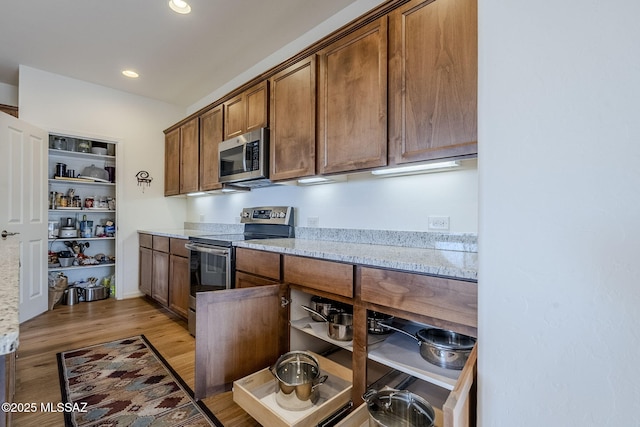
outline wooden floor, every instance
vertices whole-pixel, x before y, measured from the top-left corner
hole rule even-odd
[[[39,409],[41,403],[59,403],[61,399],[56,353],[137,335],[144,334],[172,367],[193,390],[194,383],[195,340],[187,331],[185,321],[143,297],[118,301],[111,299],[67,306],[62,305],[22,324],[20,328],[20,342],[16,367],[16,391],[15,402],[26,403],[36,403]],[[261,426],[233,402],[231,393],[226,393],[203,401],[225,426]],[[13,426],[22,427],[64,426],[63,414],[38,412],[14,414]]]

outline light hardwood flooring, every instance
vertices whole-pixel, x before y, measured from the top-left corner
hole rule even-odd
[[[170,365],[193,390],[194,383],[195,340],[188,332],[184,321],[167,310],[143,297],[118,301],[111,299],[67,306],[61,305],[35,318],[23,323],[20,327],[20,345],[17,353],[15,402],[40,404],[49,402],[58,403],[61,399],[56,353],[137,335],[144,334]],[[241,427],[261,426],[234,403],[230,392],[203,401],[226,427]],[[38,412],[14,414],[13,427],[64,426],[63,414]]]

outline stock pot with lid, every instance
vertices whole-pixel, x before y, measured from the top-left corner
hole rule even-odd
[[[307,351],[292,351],[282,355],[276,362],[271,369],[272,374],[276,377],[278,388],[276,394],[276,402],[282,407],[289,410],[301,410],[310,407],[316,399],[316,388],[327,380],[327,375],[320,375],[320,367],[317,358]]]
[[[435,423],[435,411],[430,403],[421,397],[406,390],[387,389],[385,390],[369,390],[362,396],[366,403],[369,414],[370,426],[383,427],[433,427]]]

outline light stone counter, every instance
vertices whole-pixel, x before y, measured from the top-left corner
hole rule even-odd
[[[270,239],[233,242],[235,246],[281,253],[311,257],[368,266],[386,268],[473,281],[477,281],[477,235],[470,233],[445,233],[378,230],[338,229],[295,227],[295,239]],[[138,230],[139,233],[146,233],[168,237],[185,238],[219,234],[241,234],[244,229],[244,224],[185,223],[185,229],[159,230]]]
[[[251,240],[233,243],[236,247],[240,247],[323,259],[367,266],[386,268],[473,281],[477,281],[477,253],[461,251],[383,245],[300,239],[277,239]]]
[[[19,339],[19,319],[18,315],[19,303],[19,247],[18,242],[9,239],[4,241],[0,241],[0,355],[5,355],[17,350]]]
[[[166,237],[175,238],[187,239],[190,237],[197,237],[206,235],[225,234],[242,234],[244,230],[244,226],[240,224],[211,224],[207,227],[194,228],[172,229],[138,230],[138,233],[143,233]]]

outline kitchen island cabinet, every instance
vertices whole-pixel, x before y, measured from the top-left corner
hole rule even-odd
[[[476,155],[477,153],[477,0],[412,0],[389,13],[389,157],[392,164]]]
[[[385,16],[345,36],[318,53],[319,68],[318,91],[318,173],[325,174],[354,171],[387,165],[387,17]]]
[[[15,367],[16,351],[9,353],[0,355],[0,400],[3,403],[13,403],[15,393],[16,365]],[[11,426],[12,424],[12,418],[11,411],[3,411],[3,413],[0,417],[0,427]]]
[[[18,314],[20,297],[20,242],[16,239],[11,237],[0,243],[0,310],[1,314],[0,319],[0,398],[2,402],[14,402],[16,372],[16,352],[18,348],[20,327]],[[12,411],[4,411],[0,415],[0,426],[12,426]]]

